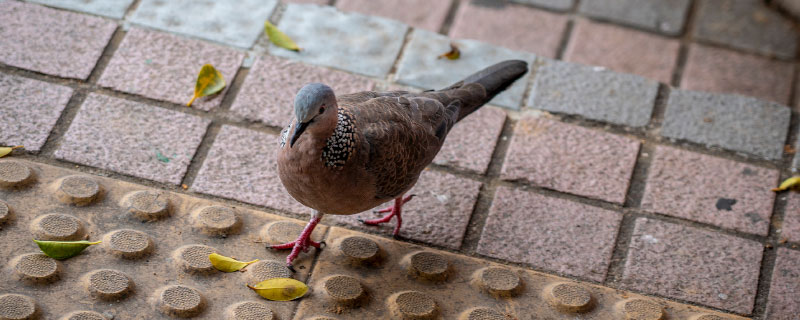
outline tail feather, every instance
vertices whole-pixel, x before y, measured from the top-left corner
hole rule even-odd
[[[471,75],[456,83],[439,91],[445,91],[455,89],[464,89],[467,91],[461,90],[459,95],[465,94],[470,97],[462,97],[462,105],[459,113],[458,120],[462,119],[476,110],[513,84],[518,79],[528,72],[528,67],[526,61],[516,60],[507,60],[488,67]],[[477,84],[477,86],[471,84]]]

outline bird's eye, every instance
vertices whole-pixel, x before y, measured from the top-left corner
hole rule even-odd
[[[319,110],[319,114],[320,114],[324,113],[325,109],[325,106],[324,105],[320,107]]]

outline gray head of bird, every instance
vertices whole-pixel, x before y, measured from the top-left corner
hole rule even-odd
[[[329,86],[319,83],[309,83],[299,90],[294,101],[294,109],[296,120],[296,124],[290,142],[290,148],[302,134],[307,131],[317,131],[327,129],[326,127],[336,123],[338,106],[334,92]]]

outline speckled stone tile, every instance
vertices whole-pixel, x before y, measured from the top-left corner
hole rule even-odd
[[[776,262],[772,274],[772,278],[766,311],[766,319],[775,320],[795,320],[800,313],[800,285],[800,257],[800,251],[792,250],[785,248],[778,248]]]
[[[744,314],[752,312],[756,292],[763,247],[760,243],[715,232],[644,218],[636,219],[622,281],[624,287],[676,299],[680,299]]]
[[[794,191],[790,191],[779,194],[780,197],[787,197],[787,204],[784,210],[784,214],[783,223],[780,229],[780,236],[792,242],[800,242],[800,193]]]
[[[55,153],[56,158],[85,165],[106,169],[124,174],[165,183],[179,184],[205,133],[210,121],[197,117],[140,103],[93,93],[86,98],[61,141]]]
[[[435,1],[423,0],[405,0],[385,1],[363,0],[341,0],[336,2],[336,7],[344,11],[352,11],[361,13],[367,15],[381,16],[386,18],[398,20],[413,27],[425,29],[431,31],[438,32],[441,28],[452,4],[452,0],[439,0]]]
[[[733,47],[749,51],[791,59],[795,57],[797,45],[797,32],[789,18],[783,16],[775,10],[767,7],[761,0],[700,0],[697,5],[696,18],[697,23],[694,24],[693,37],[700,40]]]
[[[516,125],[509,149],[501,173],[501,178],[505,180],[521,180],[542,187],[615,203],[624,203],[640,144],[638,140],[601,131],[564,123],[539,116],[525,116]]]
[[[284,127],[290,122],[294,115],[293,103],[296,92],[307,83],[316,82],[324,83],[332,87],[337,95],[370,90],[375,87],[375,83],[369,79],[343,72],[315,66],[306,65],[299,62],[268,56],[261,56],[251,68],[231,108],[231,113],[236,117],[240,117],[252,121],[259,121],[272,126]]]
[[[458,249],[461,245],[468,222],[476,202],[481,183],[477,181],[471,180],[446,173],[427,170],[422,173],[418,182],[406,195],[413,194],[417,195],[413,199],[404,205],[402,213],[403,221],[399,236],[406,238],[452,249]],[[343,216],[330,216],[337,222],[362,229],[375,231],[390,235],[396,224],[395,218],[390,222],[381,226],[366,226],[356,219],[369,219],[378,218],[386,214],[377,214],[370,212],[365,212],[357,215]],[[374,210],[386,208],[394,202],[390,201]]]
[[[131,22],[166,31],[188,35],[242,48],[250,48],[258,37],[263,31],[264,23],[274,10],[278,2],[277,0],[226,0],[206,1],[184,0],[142,0],[130,19]]]
[[[0,127],[0,146],[9,146],[24,145],[27,151],[38,152],[45,142],[55,124],[73,93],[72,88],[0,73],[0,114],[3,123]]]
[[[792,63],[788,62],[773,60],[753,55],[736,52],[729,50],[696,44],[692,44],[689,49],[685,68],[683,72],[680,87],[686,89],[722,93],[732,93],[760,98],[788,105],[790,96],[793,73]]]
[[[303,49],[300,53],[280,48],[270,43],[269,54],[335,68],[372,77],[384,77],[389,73],[402,46],[408,27],[403,23],[384,18],[353,13],[344,13],[332,7],[309,4],[288,4],[277,27],[287,34]]]
[[[500,186],[496,192],[494,200],[476,251],[483,255],[532,265],[536,268],[600,282],[605,279],[617,233],[622,217],[620,213],[561,199],[553,198]]]
[[[449,166],[482,174],[486,172],[506,118],[506,112],[501,109],[489,106],[485,106],[459,122],[449,133],[443,146],[434,160],[436,164]]]
[[[574,4],[574,0],[512,0],[511,1],[523,4],[527,4],[541,7],[554,10],[565,11],[570,9]]]
[[[655,151],[648,175],[641,206],[645,210],[714,225],[721,227],[759,235],[767,235],[775,195],[770,189],[776,186],[779,175],[778,171],[729,160],[664,146],[658,146]]]
[[[772,160],[781,159],[783,152],[783,148],[788,132],[791,112],[789,108],[778,104],[749,97],[672,89],[669,95],[661,132],[662,136],[673,139],[681,139],[710,146],[715,146]]]
[[[244,54],[235,50],[201,41],[160,32],[137,28],[132,28],[128,32],[106,68],[98,83],[102,86],[125,92],[184,105],[192,98],[198,73],[204,64],[212,64],[223,76],[227,83],[231,83],[244,58]],[[197,99],[192,105],[193,108],[207,111],[219,105],[227,91],[227,87],[222,93]]]
[[[677,61],[680,44],[678,39],[671,39],[612,25],[592,22],[584,19],[576,19],[570,41],[564,53],[564,60],[594,66],[604,66],[618,72],[635,74],[664,83],[670,83],[675,65]]]
[[[50,6],[72,10],[119,19],[123,18],[126,11],[135,0],[26,0]]]
[[[660,0],[594,0],[590,1],[581,1],[578,11],[586,15],[603,20],[608,20],[623,24],[670,35],[678,35],[682,32],[687,14],[690,4],[690,0],[672,0],[668,1]]]
[[[519,59],[529,62],[529,69],[536,56],[524,52],[514,51],[473,40],[457,40],[453,42],[459,46],[462,54],[458,60],[438,59],[438,56],[449,51],[451,39],[443,35],[416,28],[412,33],[411,38],[398,65],[396,79],[401,84],[427,89],[440,89],[448,86],[484,68],[499,62],[510,59]],[[526,74],[502,93],[496,96],[490,103],[495,105],[513,109],[518,109],[527,84],[528,75]]]
[[[532,108],[553,112],[577,115],[590,119],[635,127],[645,126],[649,124],[658,88],[658,83],[638,76],[613,72],[603,67],[593,67],[547,59],[543,59],[537,62],[538,67],[527,105]]]
[[[238,200],[249,203],[297,213],[310,213],[310,209],[305,207],[290,196],[281,183],[277,169],[277,150],[279,146],[279,136],[236,127],[224,125],[218,133],[213,145],[208,154],[191,187],[192,191]]]
[[[521,5],[504,3],[500,1],[471,0],[462,2],[457,12],[450,30],[450,36],[454,38],[474,39],[501,46],[514,50],[525,51],[551,58],[556,56],[568,20],[566,16],[548,12]],[[462,50],[465,54],[470,51]]]
[[[42,6],[14,1],[0,1],[0,52],[0,63],[16,67],[66,78],[87,79],[101,55],[117,26],[115,22],[92,16],[47,8]]]

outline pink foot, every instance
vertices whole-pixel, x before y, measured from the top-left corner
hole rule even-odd
[[[287,266],[293,273],[295,270],[292,265],[293,261],[297,258],[300,252],[308,252],[311,247],[320,248],[326,243],[322,242],[316,242],[310,239],[312,232],[321,219],[321,216],[315,215],[304,228],[297,240],[287,243],[269,246],[269,248],[279,250],[288,249],[292,249],[291,253],[286,258]]]
[[[401,213],[403,204],[411,200],[415,195],[412,194],[404,198],[400,197],[396,198],[393,206],[383,209],[376,211],[378,213],[385,213],[390,212],[389,214],[383,217],[378,219],[364,220],[358,219],[363,223],[369,225],[376,225],[384,223],[391,221],[392,217],[397,217],[397,223],[395,228],[393,232],[393,236],[397,237],[402,224],[402,218]]]

